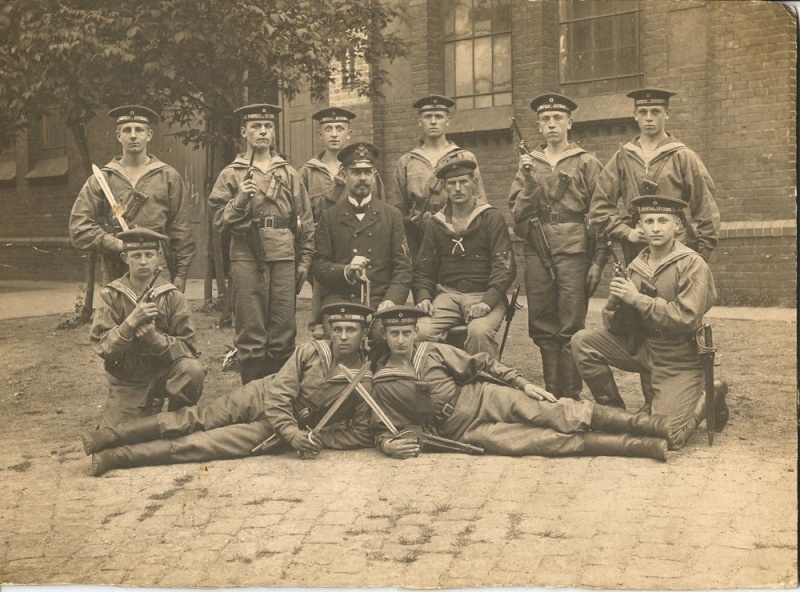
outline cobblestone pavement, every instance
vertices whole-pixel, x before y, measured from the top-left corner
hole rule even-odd
[[[730,342],[743,333],[756,343],[751,366],[736,368],[735,413],[728,427],[709,448],[704,428],[665,464],[643,459],[601,458],[513,458],[431,454],[407,461],[393,461],[372,450],[353,452],[324,451],[317,461],[301,461],[291,455],[114,471],[99,479],[87,476],[88,460],[78,445],[77,432],[92,425],[105,394],[103,379],[82,333],[59,331],[31,337],[40,319],[0,322],[0,417],[0,568],[0,582],[116,584],[130,586],[393,586],[402,587],[561,586],[613,588],[705,588],[792,587],[797,585],[797,453],[794,375],[767,381],[759,377],[778,356],[785,368],[794,368],[795,325],[770,323],[759,332],[754,322],[729,321],[714,332]],[[47,361],[34,359],[37,341],[77,352],[66,365],[60,352]],[[519,322],[511,349],[528,360],[533,351]],[[234,375],[213,376],[206,397],[236,383]],[[204,316],[198,324],[208,352],[212,345],[213,321]],[[49,384],[24,381],[43,365],[48,368]],[[766,347],[775,342],[786,344],[785,351]]]

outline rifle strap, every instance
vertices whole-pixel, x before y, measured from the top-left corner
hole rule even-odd
[[[644,181],[648,181],[656,185],[658,184],[658,180],[665,167],[668,162],[670,162],[673,156],[681,148],[677,148],[679,149],[668,153],[662,160],[654,174],[650,175],[643,175],[642,183],[639,187],[641,195],[644,188]]]
[[[580,153],[569,158],[570,162],[569,167],[565,167],[561,170],[569,175],[569,179],[558,178],[558,182],[554,187],[550,193],[548,206],[551,208],[554,203],[560,201],[564,195],[571,179],[574,179],[577,175],[580,162]]]

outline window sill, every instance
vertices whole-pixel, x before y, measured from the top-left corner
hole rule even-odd
[[[573,114],[573,120],[575,124],[605,121],[618,120],[633,119],[633,100],[627,97],[625,93],[599,95],[583,97],[577,97],[574,99],[579,107]]]
[[[513,105],[502,106],[489,108],[456,111],[451,117],[451,122],[446,131],[447,135],[454,134],[465,134],[496,130],[507,130],[510,126],[510,118],[514,115],[513,110]]]
[[[25,180],[33,180],[64,177],[68,172],[68,158],[64,156],[40,160],[34,166],[25,176]]]

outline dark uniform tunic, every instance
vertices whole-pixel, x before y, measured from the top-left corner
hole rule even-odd
[[[337,176],[332,176],[327,166],[320,160],[323,155],[322,153],[308,161],[298,169],[301,181],[307,191],[313,213],[315,227],[318,225],[323,212],[336,203],[346,198],[347,194],[345,169],[340,166]],[[313,330],[313,326],[322,323],[320,310],[324,290],[319,285],[314,285],[312,299],[312,308],[309,327]],[[376,174],[372,194],[373,198],[380,200],[384,199],[383,185],[380,176]],[[309,277],[310,282],[314,279]]]
[[[497,334],[507,306],[506,293],[516,277],[516,267],[506,222],[499,210],[487,204],[480,204],[474,209],[463,232],[457,232],[447,218],[448,207],[431,217],[414,269],[413,287],[415,302],[431,299],[434,307],[433,316],[420,318],[418,322],[418,341],[442,340],[449,328],[464,324],[464,316],[471,306],[480,302],[487,304],[492,309],[486,316],[471,320],[467,325],[465,348],[468,353],[486,352],[494,357],[498,354]]]
[[[145,342],[135,337],[126,340],[120,332],[120,326],[137,306],[137,296],[127,274],[121,278],[112,282],[100,292],[101,304],[95,312],[90,337],[94,350],[104,361],[111,390],[101,420],[101,427],[112,427],[118,423],[151,414],[151,403],[169,397],[171,409],[194,404],[201,397],[205,369],[196,358],[195,333],[188,307],[183,294],[172,284],[163,280],[157,282],[153,291],[153,301],[159,309],[159,315],[155,321],[159,339],[154,343]]]
[[[169,237],[169,244],[163,246],[173,263],[171,271],[174,277],[186,280],[195,252],[195,242],[192,235],[189,196],[183,180],[175,169],[150,155],[150,161],[134,187],[126,170],[120,163],[121,157],[115,158],[102,168],[109,186],[117,202],[126,207],[125,218],[131,228],[136,227],[146,228]],[[119,255],[122,250],[122,241],[111,232],[113,216],[110,207],[97,179],[93,176],[86,181],[73,206],[69,223],[70,237],[73,245],[80,250],[97,250],[102,254],[109,281],[124,274]]]
[[[591,402],[562,399],[555,403],[534,400],[521,390],[529,382],[514,369],[501,364],[484,353],[471,355],[446,344],[423,342],[414,345],[414,375],[380,365],[373,379],[373,396],[399,431],[410,427],[433,428],[443,437],[482,447],[489,453],[508,456],[537,455],[555,456],[581,453],[584,449],[582,432],[589,428],[593,407]],[[376,423],[375,446],[382,450],[383,443],[393,435],[380,423]],[[498,381],[513,386],[500,385]]]
[[[412,271],[400,213],[396,208],[372,198],[362,220],[357,219],[354,208],[348,200],[343,200],[323,213],[317,233],[317,247],[312,266],[314,278],[326,288],[327,293],[322,304],[340,301],[360,302],[360,282],[349,283],[343,271],[355,255],[359,255],[370,259],[367,275],[371,283],[371,302],[366,304],[374,308],[383,300],[390,300],[396,304],[403,304],[407,300],[412,278]]]
[[[206,401],[199,405],[157,415],[161,438],[171,439],[171,462],[197,462],[250,456],[255,447],[277,432],[286,442],[301,430],[294,414],[302,409],[309,409],[309,426],[318,422],[350,381],[332,363],[330,341],[313,341],[300,344],[279,372],[262,379],[253,381],[227,395]],[[332,449],[353,449],[371,446],[370,410],[356,393],[352,393],[325,427],[316,432],[324,447]],[[151,451],[154,457],[160,448],[155,441],[129,446],[134,455],[145,458]],[[371,372],[361,382],[368,390],[371,386]]]
[[[678,449],[686,442],[696,426],[692,414],[704,388],[704,369],[693,338],[696,330],[702,325],[704,315],[715,303],[717,297],[712,273],[702,257],[681,243],[676,242],[673,252],[661,262],[654,272],[648,266],[649,248],[641,252],[628,268],[628,276],[638,288],[644,279],[657,288],[656,297],[639,293],[633,306],[608,303],[603,313],[605,328],[580,330],[573,338],[573,355],[582,375],[588,378],[607,373],[610,366],[642,374],[651,373],[651,382],[655,397],[652,404],[652,413],[666,415],[670,418],[671,445]],[[641,319],[641,327],[634,332],[627,313],[632,313]]]
[[[209,205],[216,211],[215,222],[219,228],[229,230],[231,234],[230,254],[235,322],[235,342],[240,363],[258,362],[266,358],[281,361],[289,357],[295,346],[296,327],[295,318],[295,263],[310,269],[314,243],[314,224],[308,196],[297,172],[282,157],[274,156],[264,171],[255,166],[253,179],[257,186],[256,193],[243,210],[233,204],[248,170],[248,161],[240,157],[222,170],[209,197]],[[252,224],[256,224],[263,247],[266,265],[265,273],[259,272],[255,257],[245,239]],[[274,190],[270,197],[266,193],[274,181]]]
[[[636,211],[630,202],[637,195],[654,194],[679,198],[686,202],[689,215],[686,221],[696,227],[697,250],[707,261],[717,245],[720,220],[720,214],[714,197],[715,189],[713,180],[698,155],[672,136],[668,134],[648,160],[644,158],[638,136],[624,146],[629,158],[630,168],[638,188],[638,194],[625,175],[618,151],[605,166],[597,181],[597,187],[593,197],[589,218],[592,226],[599,236],[609,236],[625,245],[630,228],[635,226]],[[685,244],[688,239],[684,231],[675,237]],[[658,184],[656,189],[646,185],[645,180]]]
[[[415,258],[424,236],[428,213],[439,211],[448,201],[444,185],[435,175],[437,168],[447,161],[465,159],[478,163],[471,151],[462,149],[452,142],[448,142],[448,147],[437,163],[431,163],[420,146],[402,155],[395,166],[394,175],[394,192],[390,194],[388,201],[400,210],[403,216],[412,257]],[[475,168],[474,175],[477,186],[476,198],[479,204],[486,203],[486,196],[479,168]],[[415,213],[425,215],[418,224],[411,221],[410,216]]]

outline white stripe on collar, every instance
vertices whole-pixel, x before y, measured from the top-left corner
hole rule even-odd
[[[495,207],[487,203],[483,204],[478,204],[474,210],[471,213],[464,228],[469,228],[474,219],[484,211]],[[447,220],[444,210],[440,210],[431,217],[451,232],[455,234],[456,232],[453,226]]]
[[[560,164],[561,161],[566,159],[586,152],[584,149],[578,146],[572,146],[560,154],[555,164],[556,165]],[[531,152],[531,156],[538,160],[542,161],[544,163],[549,167],[555,166],[551,164],[543,150],[536,149]]]

